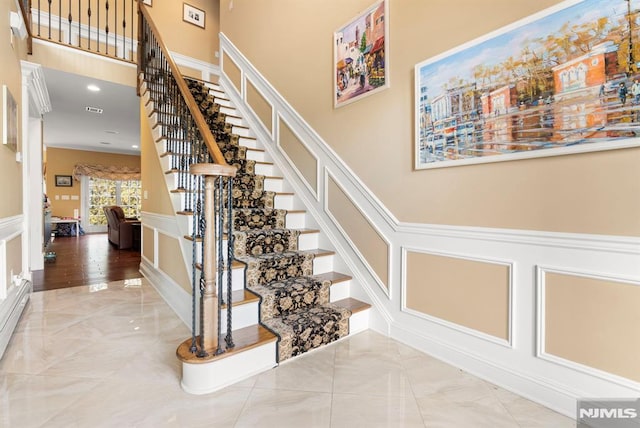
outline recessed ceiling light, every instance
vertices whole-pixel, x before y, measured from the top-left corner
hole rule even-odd
[[[109,142],[101,141],[100,144],[105,145],[110,145],[111,143]]]
[[[119,134],[119,132],[114,130],[106,130],[103,132],[110,134]]]
[[[87,86],[87,88],[88,90],[94,92],[99,92],[101,90],[98,86],[94,84],[91,84]]]
[[[140,147],[137,145],[132,145],[132,148],[136,149]]]

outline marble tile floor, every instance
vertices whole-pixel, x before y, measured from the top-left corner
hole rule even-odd
[[[209,395],[195,396],[184,393],[180,387],[180,365],[175,356],[176,346],[189,335],[189,330],[144,279],[52,290],[34,293],[0,364],[0,427],[397,427],[574,427],[572,420],[374,332],[367,331],[287,362],[281,366]]]

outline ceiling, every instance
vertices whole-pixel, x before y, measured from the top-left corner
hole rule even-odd
[[[47,147],[139,155],[140,136],[139,103],[135,87],[127,86],[51,69],[44,68],[44,76],[52,107],[52,111],[44,115],[44,143]],[[101,114],[87,112],[85,107],[92,107],[104,110]],[[95,85],[101,89],[95,93],[86,88],[90,85]]]

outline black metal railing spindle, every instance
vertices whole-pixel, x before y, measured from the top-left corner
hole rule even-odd
[[[109,0],[105,1],[105,16],[106,14],[105,21],[106,24],[105,29],[105,52],[108,56],[109,52]]]

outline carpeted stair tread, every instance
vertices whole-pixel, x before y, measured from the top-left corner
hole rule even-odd
[[[239,208],[233,210],[233,229],[237,231],[252,229],[281,229],[285,227],[287,211],[281,209],[265,208],[259,207],[261,208]]]
[[[331,303],[320,304],[304,310],[294,311],[281,317],[276,317],[262,322],[265,326],[273,331],[279,336],[278,349],[278,361],[280,362],[310,350],[332,342],[348,335],[349,329],[348,321],[351,314],[349,310]]]
[[[280,253],[297,250],[297,242],[300,232],[289,229],[248,229],[250,230],[238,231],[233,232],[234,238],[234,254],[238,257],[250,255],[258,255],[270,253]]]
[[[332,282],[319,280],[311,276],[304,276],[300,277],[293,277],[267,283],[263,285],[257,285],[247,288],[261,297],[260,318],[262,321],[286,315],[292,312],[329,302],[329,289]]]

